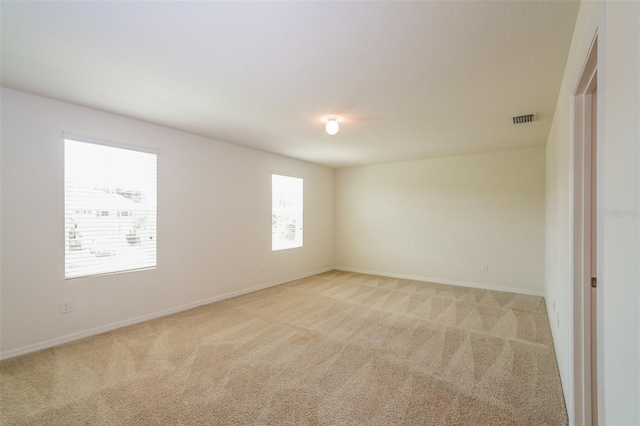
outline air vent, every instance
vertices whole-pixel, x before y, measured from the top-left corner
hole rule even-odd
[[[513,123],[516,124],[520,124],[525,123],[532,122],[536,119],[535,118],[534,114],[527,114],[529,115],[524,115],[513,117]]]

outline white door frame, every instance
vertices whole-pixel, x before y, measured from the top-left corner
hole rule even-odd
[[[591,328],[591,203],[591,175],[592,113],[592,94],[597,84],[598,55],[597,50],[597,27],[594,27],[591,42],[584,51],[583,66],[575,81],[573,88],[572,123],[572,171],[573,201],[572,205],[573,259],[572,265],[573,289],[573,417],[574,425],[596,425],[598,418],[592,418],[592,395],[597,389],[592,389]],[[596,111],[599,118],[602,113]]]

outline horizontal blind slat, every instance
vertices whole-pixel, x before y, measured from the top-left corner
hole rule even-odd
[[[272,250],[280,250],[299,247],[303,246],[303,179],[275,174],[272,174]]]
[[[152,268],[156,266],[157,245],[156,241],[157,225],[157,154],[87,143],[65,138],[65,277],[70,278]]]

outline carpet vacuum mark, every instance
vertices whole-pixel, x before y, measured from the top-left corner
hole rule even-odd
[[[337,271],[332,271],[109,332],[0,363],[0,418],[2,425],[384,425],[567,425],[567,417],[544,300],[540,297]]]

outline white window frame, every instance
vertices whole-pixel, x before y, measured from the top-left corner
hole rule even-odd
[[[64,205],[65,279],[70,279],[152,269],[157,268],[157,171],[158,151],[151,149],[63,133],[64,158]],[[134,174],[125,177],[126,184],[122,185],[123,165],[109,164],[106,168],[103,160],[86,160],[101,170],[99,175],[72,168],[67,164],[74,149],[83,145],[93,145],[106,153],[124,154],[113,150],[123,150],[131,153],[130,162],[142,161],[144,172],[139,179]],[[94,184],[86,183],[92,180],[110,183],[104,188],[96,188]],[[132,197],[130,192],[122,193],[133,189],[140,191],[145,198]],[[130,213],[126,216],[116,214],[124,209]],[[72,233],[72,223],[79,231]],[[131,181],[133,186],[126,186]]]
[[[304,246],[304,225],[303,221],[304,203],[304,179],[300,177],[288,175],[276,172],[272,172],[271,176],[272,184],[272,251],[278,251],[299,248]],[[289,184],[289,189],[285,188]],[[286,191],[290,191],[287,195]]]

